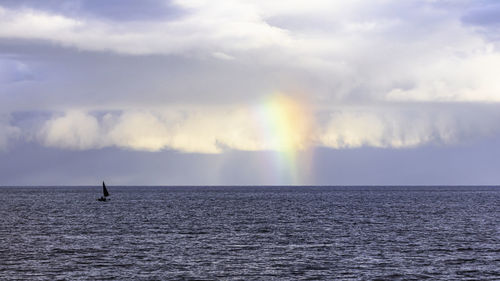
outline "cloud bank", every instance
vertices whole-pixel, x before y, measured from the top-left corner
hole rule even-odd
[[[376,101],[500,102],[499,87],[494,78],[500,70],[500,55],[497,42],[485,35],[486,31],[496,31],[497,23],[493,21],[479,21],[476,14],[496,3],[471,1],[444,2],[428,1],[382,1],[289,1],[282,3],[275,1],[176,1],[163,3],[181,10],[175,18],[156,18],[119,22],[115,18],[89,17],[84,13],[80,15],[65,10],[57,11],[24,7],[18,8],[0,7],[0,39],[35,40],[77,50],[120,54],[127,56],[178,56],[190,59],[187,63],[198,69],[212,57],[224,62],[208,62],[214,67],[199,74],[206,75],[215,70],[220,77],[232,70],[219,68],[220,64],[228,63],[245,68],[258,67],[258,71],[265,73],[280,72],[278,78],[285,82],[265,86],[279,91],[288,86],[307,90],[319,101]],[[219,84],[207,89],[211,95],[226,85]],[[182,77],[176,84],[189,83],[191,77]],[[220,100],[228,99],[237,93],[226,93]],[[262,77],[259,84],[266,85]]]
[[[114,146],[127,149],[151,151],[174,150],[185,152],[220,153],[228,149],[248,151],[291,149],[298,150],[318,146],[340,149],[367,146],[390,148],[414,147],[419,145],[460,143],[477,136],[487,136],[497,132],[498,116],[492,112],[500,100],[500,84],[496,78],[500,70],[498,39],[488,35],[499,28],[491,13],[499,6],[493,1],[399,1],[388,0],[366,1],[208,1],[191,0],[187,1],[146,1],[144,8],[119,11],[93,2],[87,5],[80,1],[69,1],[59,5],[43,5],[36,1],[6,2],[0,5],[0,100],[0,112],[6,114],[38,110],[49,113],[50,119],[41,119],[37,128],[23,129],[4,121],[0,144],[5,147],[8,140],[22,132],[48,147],[82,150]],[[276,119],[259,117],[258,102],[276,92],[303,94],[308,102],[299,102],[308,109]],[[270,115],[280,111],[279,107],[271,110]]]
[[[282,141],[283,137],[297,140],[291,145],[290,150],[301,151],[316,147],[323,147],[338,149],[368,147],[391,148],[408,148],[424,145],[441,145],[458,144],[497,133],[496,123],[500,115],[495,109],[487,108],[475,118],[463,116],[464,110],[446,111],[441,108],[430,110],[406,110],[387,108],[382,112],[364,108],[339,109],[317,115],[292,129],[284,136],[268,134],[262,127],[262,122],[272,122],[268,120],[263,121],[257,114],[255,109],[243,108],[236,109],[226,108],[189,110],[173,108],[162,111],[129,111],[101,114],[78,111],[72,111],[53,117],[47,121],[38,133],[37,138],[44,146],[75,150],[97,149],[107,147],[117,147],[134,150],[152,151],[171,150],[192,153],[221,153],[228,150],[255,151],[280,151],[286,148]],[[293,123],[302,122],[296,118],[293,118]]]

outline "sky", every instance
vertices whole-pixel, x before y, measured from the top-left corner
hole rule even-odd
[[[500,12],[500,2],[492,0],[307,0],[276,1],[270,0],[141,0],[0,0],[0,185],[94,185],[104,180],[110,185],[490,185],[500,184]]]

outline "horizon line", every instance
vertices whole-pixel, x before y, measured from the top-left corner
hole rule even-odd
[[[106,184],[107,187],[500,187],[500,184],[466,184],[462,185],[458,184],[431,184],[427,185],[423,184],[404,184],[400,185],[394,184],[385,185],[381,184],[371,185],[362,185],[357,184],[353,185],[288,185],[244,185],[120,185]],[[101,187],[101,184],[97,184],[95,185],[0,185],[0,188],[17,187],[41,187],[39,188],[48,187]]]

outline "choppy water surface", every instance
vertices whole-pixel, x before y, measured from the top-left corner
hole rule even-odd
[[[110,186],[111,202],[97,202],[101,187],[74,187],[0,188],[0,279],[37,280],[94,280],[105,279],[128,280],[175,279],[218,280],[419,280],[428,278],[434,280],[500,280],[500,188],[494,187],[116,187]]]

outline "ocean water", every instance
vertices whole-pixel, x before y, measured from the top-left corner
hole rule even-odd
[[[62,187],[0,188],[0,280],[424,280],[500,280],[500,188],[496,187],[126,187],[110,186],[111,202],[96,202],[102,188],[97,187]]]

